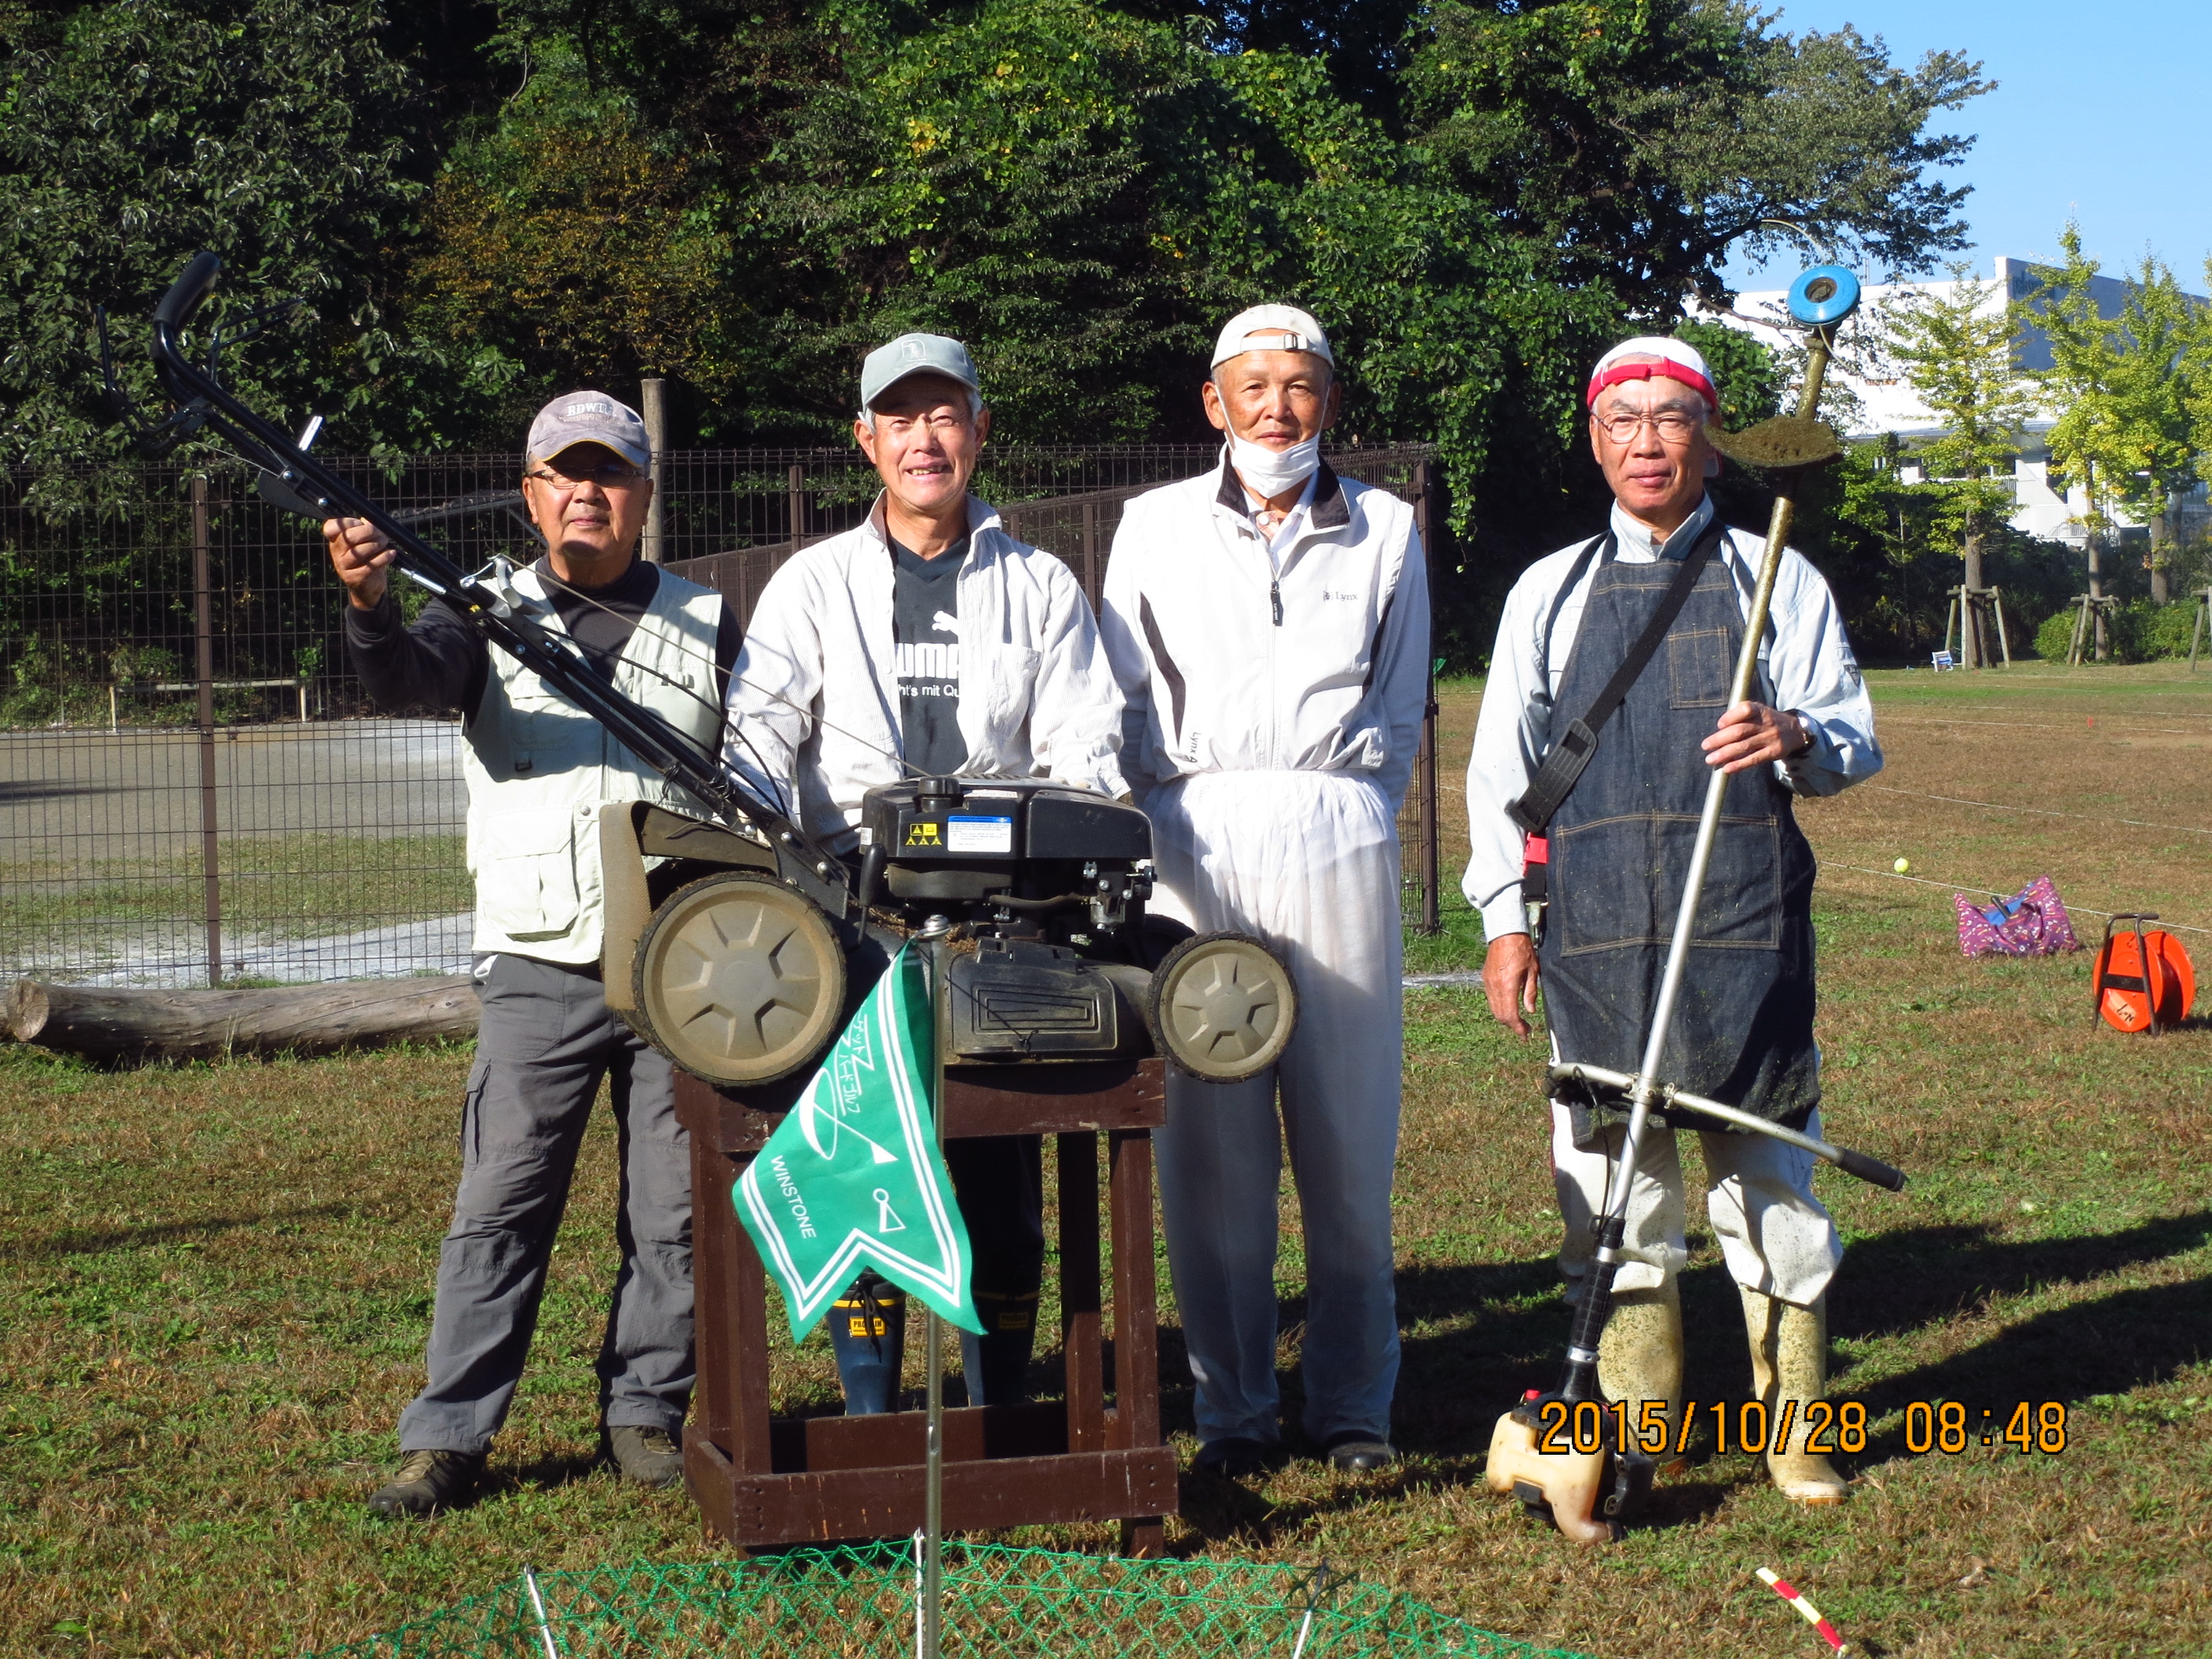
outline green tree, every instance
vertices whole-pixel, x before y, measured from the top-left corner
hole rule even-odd
[[[2016,360],[2018,315],[1998,283],[1974,279],[1964,264],[1953,265],[1950,287],[1920,289],[1881,308],[1885,351],[1937,420],[1942,431],[1917,451],[1940,505],[1937,517],[1954,534],[1963,558],[1963,586],[1970,596],[1985,589],[1983,550],[1987,529],[2008,519],[2014,501],[2011,471],[2021,429],[2036,411],[2033,387]],[[1970,598],[1962,605],[1961,645],[1965,667],[1986,665],[1993,641],[1983,636],[1979,605]]]
[[[2188,398],[2187,357],[2198,325],[2197,308],[2165,264],[2147,252],[2133,276],[2118,323],[2119,353],[2114,385],[2124,465],[2113,478],[2116,498],[2149,526],[2149,586],[2152,604],[2166,604],[2175,553],[2171,531],[2172,500],[2194,470],[2197,452]]]
[[[2130,473],[2136,452],[2128,435],[2124,399],[2124,345],[2118,325],[2103,315],[2092,289],[2100,266],[2083,253],[2078,225],[2069,222],[2060,235],[2066,262],[2051,271],[2027,302],[2048,343],[2052,361],[2037,377],[2057,418],[2047,441],[2057,483],[2084,490],[2086,509],[2079,518],[2086,534],[2088,592],[2093,599],[2105,595],[2102,550],[2120,482]],[[2098,660],[2108,659],[2112,645],[2104,609],[2097,608],[2094,652]]]
[[[118,356],[137,390],[151,393],[143,349],[143,318],[192,252],[205,246],[222,254],[240,293],[304,297],[311,319],[284,348],[230,359],[232,374],[272,410],[346,416],[344,441],[360,447],[410,435],[417,386],[403,386],[402,350],[379,298],[385,247],[403,231],[415,189],[402,170],[416,82],[380,49],[380,15],[367,0],[115,0],[15,23],[0,94],[0,443],[10,460],[71,459],[117,452],[96,411],[95,305],[114,313]]]
[[[1546,251],[1560,282],[1606,287],[1636,313],[1669,315],[1692,294],[1717,307],[1729,299],[1723,266],[1739,246],[1758,254],[1774,245],[1774,221],[1787,222],[1852,256],[1904,271],[1963,246],[1962,190],[1936,183],[1930,171],[1957,163],[1972,140],[1929,135],[1927,122],[1990,88],[1959,53],[1931,53],[1909,71],[1852,29],[1792,37],[1771,32],[1771,17],[1735,0],[1442,0],[1426,13],[1419,46],[1406,75],[1407,125],[1460,191],[1492,209],[1504,231]]]

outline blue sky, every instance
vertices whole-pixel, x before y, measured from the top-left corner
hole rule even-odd
[[[2087,250],[2113,275],[2151,249],[2172,267],[2187,289],[2205,292],[2203,263],[2212,241],[2212,4],[2206,0],[1786,0],[1776,27],[1787,32],[1831,31],[1846,23],[1887,40],[1893,61],[1913,65],[1929,50],[1954,49],[1977,60],[1998,88],[1939,118],[1943,131],[1979,135],[1965,163],[1938,175],[1974,187],[1963,209],[1975,246],[1968,256],[1984,276],[1994,256],[2054,257],[2064,221],[2079,218]],[[1733,278],[1756,286],[1779,285],[1796,268],[1793,258],[1759,273],[1739,267]]]

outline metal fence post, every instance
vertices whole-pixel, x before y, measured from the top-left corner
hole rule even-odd
[[[794,555],[804,544],[805,507],[804,465],[794,462],[789,466],[787,475],[788,512],[791,550]]]
[[[660,377],[647,377],[641,380],[641,415],[648,439],[649,457],[648,475],[654,485],[641,540],[641,556],[644,562],[658,564],[663,562],[665,529],[663,459],[665,448],[665,382]]]
[[[194,475],[191,486],[196,617],[198,703],[204,913],[210,986],[220,987],[222,981],[222,933],[217,793],[214,722],[215,718],[210,526],[207,482],[205,475]]]
[[[1439,706],[1436,696],[1432,641],[1424,646],[1426,683],[1421,741],[1416,767],[1420,803],[1420,905],[1419,931],[1428,935],[1440,932],[1440,837],[1438,781]],[[1432,577],[1436,564],[1433,556],[1432,465],[1425,459],[1415,463],[1415,517],[1428,574]]]
[[[1097,505],[1095,499],[1087,496],[1082,502],[1082,581],[1085,594],[1096,610],[1099,607],[1100,593],[1097,564]]]

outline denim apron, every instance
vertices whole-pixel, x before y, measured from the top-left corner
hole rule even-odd
[[[1540,952],[1546,1015],[1560,1057],[1634,1073],[1643,1055],[1711,774],[1699,747],[1723,710],[1744,631],[1741,611],[1725,556],[1710,559],[1665,640],[1605,729],[1595,754],[1549,826],[1550,909]],[[1818,1102],[1818,1060],[1813,1036],[1814,953],[1809,908],[1815,860],[1793,817],[1790,793],[1765,764],[1729,779],[1673,1024],[1659,1067],[1662,1081],[1798,1127]],[[1678,558],[1622,564],[1607,538],[1554,706],[1571,711],[1588,706],[1617,668],[1679,572]],[[1577,1141],[1617,1115],[1575,1109]]]

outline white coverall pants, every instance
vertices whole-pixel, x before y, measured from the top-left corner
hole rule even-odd
[[[1204,931],[1236,930],[1261,938],[1291,966],[1301,1004],[1296,1034],[1275,1068],[1238,1085],[1211,1085],[1168,1069],[1166,1127],[1158,1139],[1158,1173],[1171,1274],[1195,1385],[1197,1431],[1202,1443],[1232,1437],[1272,1444],[1279,1438],[1276,1370],[1278,1198],[1285,1139],[1302,1207],[1307,1285],[1304,1345],[1304,1429],[1322,1445],[1339,1438],[1387,1439],[1400,1352],[1395,1312],[1390,1199],[1399,1126],[1403,1040],[1399,845],[1385,793],[1363,773],[1237,771],[1185,776],[1150,794],[1160,887],[1152,907]]]
[[[1794,1305],[1808,1306],[1824,1293],[1841,1260],[1843,1247],[1831,1217],[1812,1193],[1813,1154],[1756,1133],[1699,1132],[1706,1169],[1706,1209],[1729,1273],[1738,1285]],[[1658,1289],[1686,1264],[1684,1176],[1674,1130],[1654,1127],[1646,1131],[1630,1199],[1616,1292]],[[1559,1256],[1571,1303],[1578,1300],[1595,1243],[1589,1224],[1605,1204],[1608,1170],[1618,1157],[1626,1130],[1617,1125],[1604,1131],[1603,1144],[1580,1149],[1573,1143],[1570,1109],[1554,1102],[1551,1152],[1566,1239]],[[1817,1109],[1806,1125],[1807,1134],[1820,1137]]]

